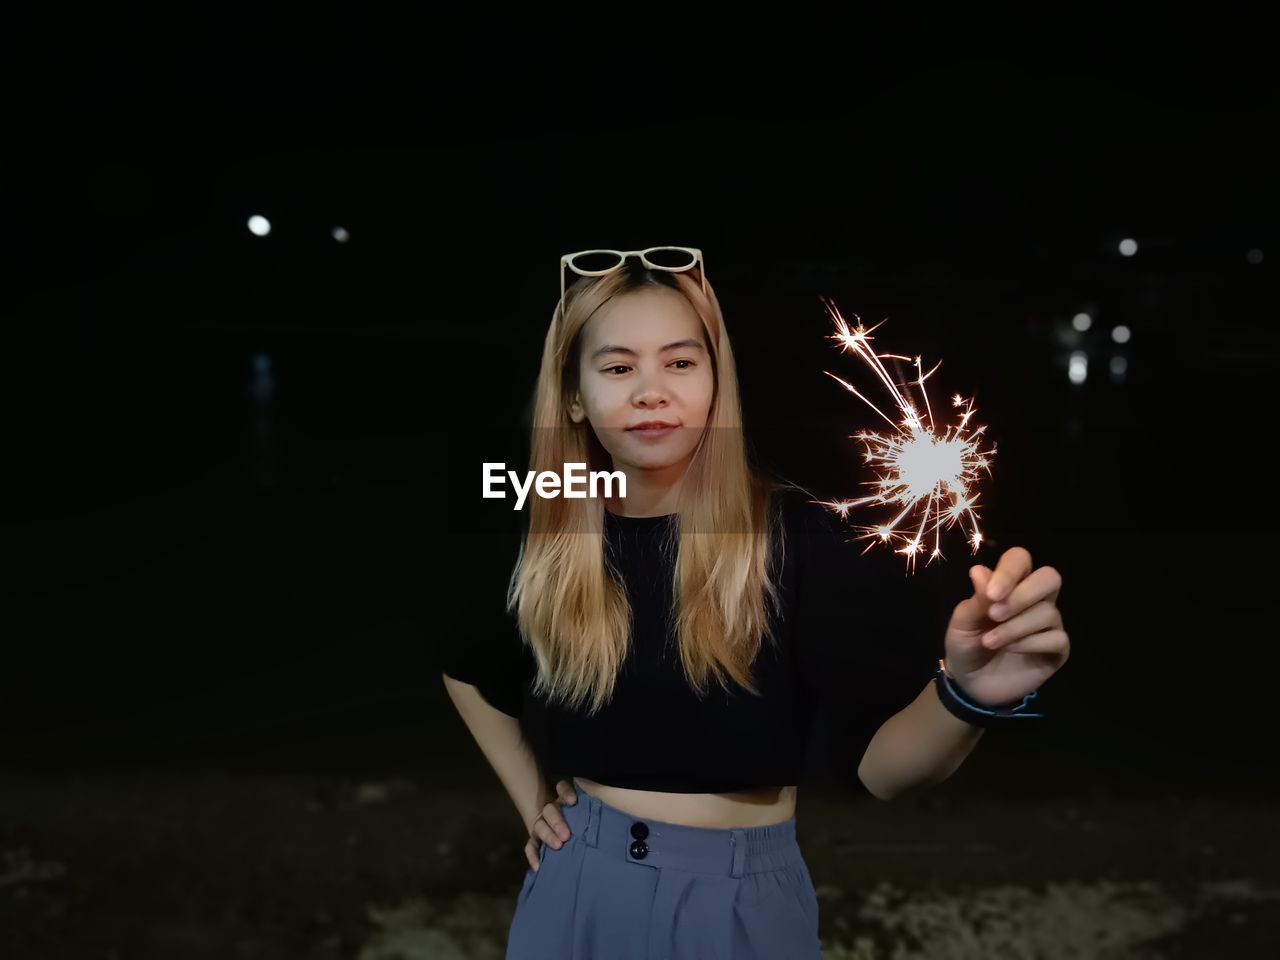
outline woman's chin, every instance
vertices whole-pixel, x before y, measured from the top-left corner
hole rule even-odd
[[[689,452],[652,450],[648,452],[644,451],[636,452],[629,451],[630,455],[624,458],[614,457],[615,469],[649,471],[662,471],[676,466],[687,458]]]

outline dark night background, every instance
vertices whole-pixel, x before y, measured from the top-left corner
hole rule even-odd
[[[14,957],[498,957],[523,867],[521,824],[442,690],[437,660],[444,637],[501,623],[480,601],[514,561],[516,514],[479,496],[481,461],[521,461],[526,409],[565,251],[675,244],[702,247],[739,362],[748,433],[762,463],[830,496],[852,496],[867,410],[821,371],[875,388],[855,360],[832,349],[819,294],[880,328],[876,346],[943,360],[938,396],[971,392],[999,450],[984,496],[985,564],[1016,543],[1061,572],[1072,658],[1036,704],[1052,716],[1032,729],[989,731],[956,776],[918,800],[880,805],[830,771],[800,793],[799,828],[823,901],[823,941],[832,957],[1089,956],[1268,957],[1280,938],[1274,762],[1272,424],[1280,234],[1275,86],[1260,26],[1246,16],[1172,26],[1005,22],[986,30],[825,21],[698,23],[636,8],[616,27],[599,10],[542,19],[395,14],[339,3],[295,15],[267,4],[180,17],[127,10],[74,26],[11,15],[3,181],[4,566],[0,584],[5,662],[0,731],[0,954]],[[883,884],[936,914],[868,910],[870,891]],[[954,538],[941,573],[964,596],[968,555]],[[1011,919],[1004,934],[968,924],[986,909]]]

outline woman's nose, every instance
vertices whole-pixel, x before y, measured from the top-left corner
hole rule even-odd
[[[667,402],[666,396],[657,390],[650,389],[638,391],[635,397],[635,401],[638,405],[646,407],[659,406],[665,406]]]
[[[642,379],[636,386],[633,399],[638,405],[649,406],[665,403],[667,398],[664,391],[660,389],[659,385],[648,379]]]

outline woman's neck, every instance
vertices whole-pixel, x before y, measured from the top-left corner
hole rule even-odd
[[[605,502],[606,509],[613,513],[628,517],[652,517],[669,515],[678,512],[680,485],[688,465],[688,461],[658,470],[617,467],[626,475],[626,498],[610,497]]]

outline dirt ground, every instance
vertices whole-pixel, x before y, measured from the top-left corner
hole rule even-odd
[[[0,772],[0,955],[6,960],[341,957],[361,960],[499,958],[523,872],[522,831],[500,787],[441,788],[410,777],[379,779],[209,771],[161,773],[135,769],[89,774]],[[838,960],[923,960],[927,958],[1273,958],[1280,955],[1280,811],[1275,804],[1170,798],[1158,802],[1120,798],[977,802],[943,791],[886,804],[836,787],[802,788],[798,830],[822,905],[821,932],[825,955]]]

